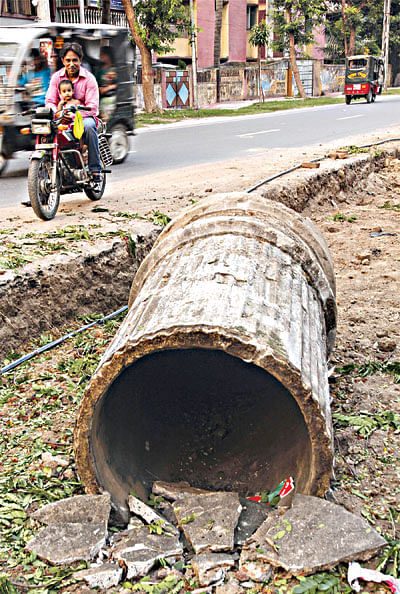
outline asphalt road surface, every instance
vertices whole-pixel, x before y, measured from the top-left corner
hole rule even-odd
[[[351,135],[366,134],[398,123],[400,118],[400,95],[378,97],[373,105],[360,100],[346,107],[345,103],[311,108],[305,108],[247,116],[220,117],[198,120],[190,120],[173,124],[158,125],[148,128],[140,128],[136,136],[131,138],[130,153],[124,163],[113,167],[113,172],[106,182],[109,189],[114,181],[195,165],[245,157],[260,149],[294,147],[334,141]],[[30,154],[25,152],[14,155],[0,181],[0,207],[12,206],[27,198],[26,177]]]

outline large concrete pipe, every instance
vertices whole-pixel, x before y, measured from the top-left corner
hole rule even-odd
[[[218,195],[193,206],[167,226],[137,273],[132,286],[128,316],[101,361],[83,397],[78,413],[75,436],[75,451],[79,474],[88,492],[109,491],[116,506],[123,511],[128,493],[132,491],[145,498],[155,480],[187,481],[195,487],[234,491],[244,494],[273,489],[285,477],[293,475],[299,492],[322,495],[328,487],[332,461],[332,434],[326,359],[334,340],[336,315],[333,268],[325,241],[312,222],[280,204],[242,193]]]

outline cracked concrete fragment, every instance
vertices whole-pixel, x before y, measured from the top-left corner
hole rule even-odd
[[[80,523],[84,524],[86,523],[101,524],[107,527],[108,520],[110,512],[110,494],[103,494],[101,495],[80,495],[64,499],[51,503],[40,508],[30,515],[32,518],[47,525],[57,524]]]
[[[159,524],[164,530],[172,533],[173,534],[177,534],[178,531],[176,527],[169,523],[166,518],[165,518],[159,514],[153,509],[136,497],[131,494],[128,498],[128,506],[131,512],[141,518],[149,524]]]
[[[278,510],[274,510],[251,538],[247,542],[241,556],[241,565],[244,565],[246,558],[270,563],[271,565],[284,568],[289,575],[308,574],[335,567],[338,563],[353,560],[367,560],[386,544],[385,540],[361,518],[349,512],[342,507],[316,497],[297,494],[294,498],[293,507],[281,516]]]
[[[175,504],[174,510],[179,524],[183,530],[186,537],[197,554],[208,551],[213,552],[233,550],[234,546],[234,532],[242,508],[237,493],[219,492],[210,492],[202,494],[189,496]]]
[[[248,578],[256,582],[264,582],[271,576],[272,568],[270,564],[264,560],[257,557],[257,552],[252,549],[244,549],[241,553],[239,565],[239,571],[247,575]]]
[[[98,588],[105,589],[117,586],[122,577],[123,569],[116,564],[107,563],[97,566],[93,566],[88,569],[76,572],[73,577],[79,580],[83,580],[92,588]]]
[[[235,562],[231,555],[224,553],[201,553],[203,554],[196,555],[191,559],[191,563],[201,586],[207,586],[215,582],[219,581],[225,577],[226,570],[234,566]]]
[[[231,576],[229,576],[226,582],[216,587],[215,592],[215,594],[239,594],[239,592],[241,592],[239,581],[234,578]]]
[[[154,482],[152,490],[155,495],[163,496],[167,499],[174,501],[183,499],[189,495],[203,494],[208,492],[208,491],[190,486],[188,482],[184,481],[177,483],[171,483],[163,481]]]
[[[88,523],[84,524],[74,523],[66,523],[62,524],[52,524],[41,529],[37,536],[26,545],[26,548],[29,552],[35,550],[39,558],[56,565],[64,565],[83,560],[90,561],[94,559],[105,544],[106,532],[104,523]]]
[[[182,555],[183,549],[180,543],[177,535],[163,534],[159,535],[150,533],[148,526],[143,526],[131,529],[120,533],[113,537],[111,545],[111,553],[113,561],[123,562],[127,569],[127,574],[126,578],[130,579],[143,576],[147,574],[153,566],[156,561],[161,558],[174,562]]]
[[[240,496],[240,504],[242,505],[242,509],[235,531],[234,541],[236,545],[242,545],[259,527],[267,517],[268,513],[267,506],[247,499]]]

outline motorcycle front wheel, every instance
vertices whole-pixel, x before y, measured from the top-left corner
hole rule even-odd
[[[97,184],[92,181],[89,185],[84,187],[84,191],[87,196],[90,200],[95,201],[100,200],[104,194],[106,182],[106,176],[103,172],[103,178],[102,182]]]
[[[32,207],[36,215],[43,220],[49,220],[53,219],[57,212],[60,199],[60,179],[57,171],[56,188],[52,190],[51,183],[52,168],[48,159],[41,158],[39,159],[33,159],[30,163],[28,171],[28,193]]]

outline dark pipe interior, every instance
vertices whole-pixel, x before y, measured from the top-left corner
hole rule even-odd
[[[275,488],[280,481],[290,475],[295,478],[299,491],[306,482],[311,464],[311,445],[304,419],[294,398],[282,384],[264,370],[221,351],[195,348],[191,349],[160,351],[144,357],[122,371],[98,403],[93,421],[92,438],[92,449],[99,481],[112,495],[114,501],[124,502],[128,493],[133,491],[142,497],[148,495],[155,480],[179,481],[186,480],[193,486],[211,489],[236,491],[243,495]]]

